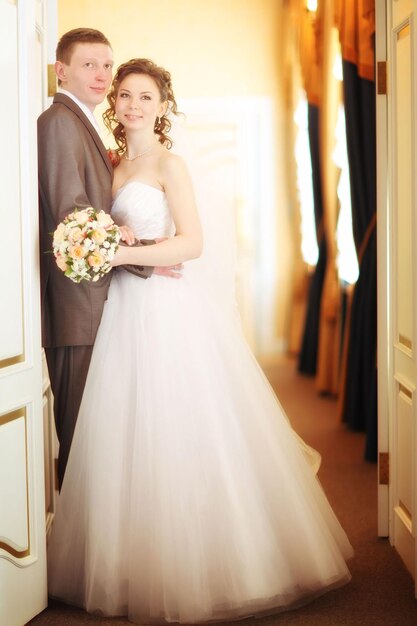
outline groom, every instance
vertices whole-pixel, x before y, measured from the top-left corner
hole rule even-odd
[[[60,92],[55,95],[52,106],[40,116],[38,122],[38,150],[41,270],[42,336],[54,400],[55,423],[59,442],[58,471],[59,488],[61,488],[79,408],[89,367],[94,341],[99,325],[111,278],[111,272],[95,283],[84,281],[78,284],[72,282],[57,268],[53,255],[45,253],[51,251],[53,230],[75,207],[84,208],[89,206],[111,212],[113,168],[99,134],[98,126],[93,113],[96,106],[104,100],[112,79],[113,53],[108,39],[98,30],[79,28],[63,34],[57,46],[55,68]],[[133,232],[122,226],[122,238],[128,245],[134,242]],[[152,268],[138,268],[138,274],[145,278],[151,276]],[[174,276],[172,269],[165,268],[157,273]]]

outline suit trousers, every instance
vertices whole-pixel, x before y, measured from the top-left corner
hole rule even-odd
[[[45,348],[47,362],[52,391],[54,396],[54,413],[57,436],[59,441],[58,466],[58,482],[59,490],[61,489],[71,445],[79,410],[94,346],[64,346],[53,348]]]

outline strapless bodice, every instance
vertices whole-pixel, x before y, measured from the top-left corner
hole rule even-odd
[[[138,180],[132,180],[120,187],[115,196],[112,208],[112,216],[117,224],[130,226],[138,239],[152,239],[158,237],[169,237],[174,235],[175,231],[175,226],[168,205],[165,193],[157,188]]]

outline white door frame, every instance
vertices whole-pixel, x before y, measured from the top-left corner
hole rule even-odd
[[[388,238],[389,234],[388,195],[387,183],[388,179],[388,128],[387,95],[378,93],[383,87],[379,85],[378,64],[387,62],[387,37],[386,2],[377,2],[375,7],[376,11],[376,86],[377,90],[376,101],[376,124],[377,194],[377,274],[378,278],[377,301],[377,318],[378,336],[377,343],[378,365],[378,457],[379,470],[378,493],[378,536],[389,536],[390,523],[389,492],[389,486],[385,477],[381,476],[387,468],[382,467],[387,461],[389,450],[389,430],[390,382],[392,375],[390,358],[391,354],[388,348],[391,343],[389,321],[389,300],[388,281],[390,260],[389,256],[390,248]]]
[[[389,452],[389,474],[387,482],[378,486],[378,533],[383,536],[387,535],[408,569],[415,578],[417,559],[415,529],[417,509],[417,405],[416,401],[417,379],[417,252],[414,243],[417,237],[416,202],[417,128],[417,55],[415,14],[416,0],[390,0],[376,3],[377,149],[378,287],[378,412],[380,479],[384,455]],[[383,65],[386,60],[386,95],[381,94]]]
[[[0,156],[0,168],[4,174],[1,191],[2,232],[0,251],[0,271],[3,295],[0,311],[1,334],[0,349],[0,623],[9,626],[22,626],[47,606],[43,433],[42,370],[40,327],[36,121],[44,79],[40,76],[45,50],[43,35],[46,27],[46,0],[0,0],[2,41],[9,54],[4,54],[2,72],[8,87],[4,89],[6,110],[2,109],[4,130],[4,147]]]

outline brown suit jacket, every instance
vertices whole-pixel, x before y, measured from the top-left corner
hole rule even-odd
[[[94,127],[72,99],[63,94],[56,94],[52,106],[38,118],[38,147],[41,277],[42,335],[44,347],[53,347],[83,345],[93,345],[99,325],[111,278],[111,272],[95,283],[83,281],[77,284],[68,279],[56,265],[52,251],[52,234],[60,221],[76,207],[83,208],[90,206],[110,213],[112,198],[111,192],[113,169],[104,146]],[[150,274],[145,267],[144,277]]]

